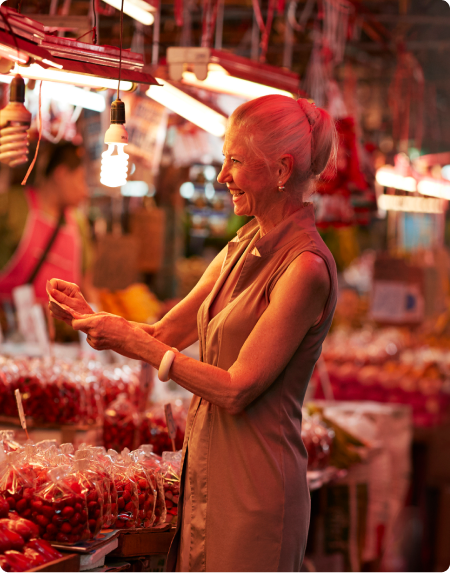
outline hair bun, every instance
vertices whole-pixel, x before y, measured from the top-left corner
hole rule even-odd
[[[310,103],[307,99],[303,98],[299,98],[297,102],[299,106],[306,116],[311,127],[313,129],[314,125],[321,115],[319,111],[316,107],[314,103]]]

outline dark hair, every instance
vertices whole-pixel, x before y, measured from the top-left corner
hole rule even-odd
[[[82,165],[83,161],[84,150],[81,146],[77,146],[70,142],[65,142],[52,146],[48,155],[49,159],[43,174],[46,178],[52,175],[56,168],[61,165],[65,165],[69,170],[73,171]]]

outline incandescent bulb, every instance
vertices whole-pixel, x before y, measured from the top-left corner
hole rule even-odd
[[[25,84],[23,79],[20,75],[16,75],[10,85],[10,101],[7,106],[0,111],[0,162],[4,163],[12,167],[19,165],[26,162],[28,158],[28,131],[31,121],[31,113],[24,107],[25,95]]]
[[[102,157],[100,181],[104,185],[110,187],[119,187],[125,185],[127,180],[128,166],[128,156],[123,149],[128,142],[128,134],[124,126],[125,122],[125,107],[123,101],[116,99],[111,106],[111,124],[105,135],[104,142],[108,145],[108,149],[102,153]]]
[[[108,143],[108,149],[102,153],[101,173],[100,180],[103,185],[110,187],[116,187],[123,186],[127,182],[128,162],[129,155],[124,152],[125,143]],[[115,149],[117,149],[117,153],[113,155]]]

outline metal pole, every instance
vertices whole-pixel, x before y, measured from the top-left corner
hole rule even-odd
[[[216,22],[215,43],[215,50],[222,50],[223,31],[224,11],[224,0],[219,0],[218,5],[218,9]]]
[[[161,3],[159,0],[156,12],[154,16],[153,33],[152,56],[152,65],[157,66],[159,59],[159,48],[160,26]]]
[[[286,69],[291,69],[292,65],[293,49],[293,31],[288,14],[289,6],[286,13],[285,24],[284,52],[283,55],[283,67],[288,68]]]
[[[251,44],[251,59],[257,61],[258,61],[259,57],[260,30],[254,12],[253,13],[252,35]]]

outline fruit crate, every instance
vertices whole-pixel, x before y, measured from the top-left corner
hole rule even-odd
[[[121,557],[146,556],[150,555],[167,554],[171,543],[175,533],[175,529],[168,525],[162,527],[137,529],[132,531],[128,530],[122,530],[119,536],[119,540],[118,547],[109,556]]]
[[[80,571],[80,555],[76,554],[67,554],[61,558],[47,563],[40,566],[36,568],[29,570],[35,572],[76,572]]]

